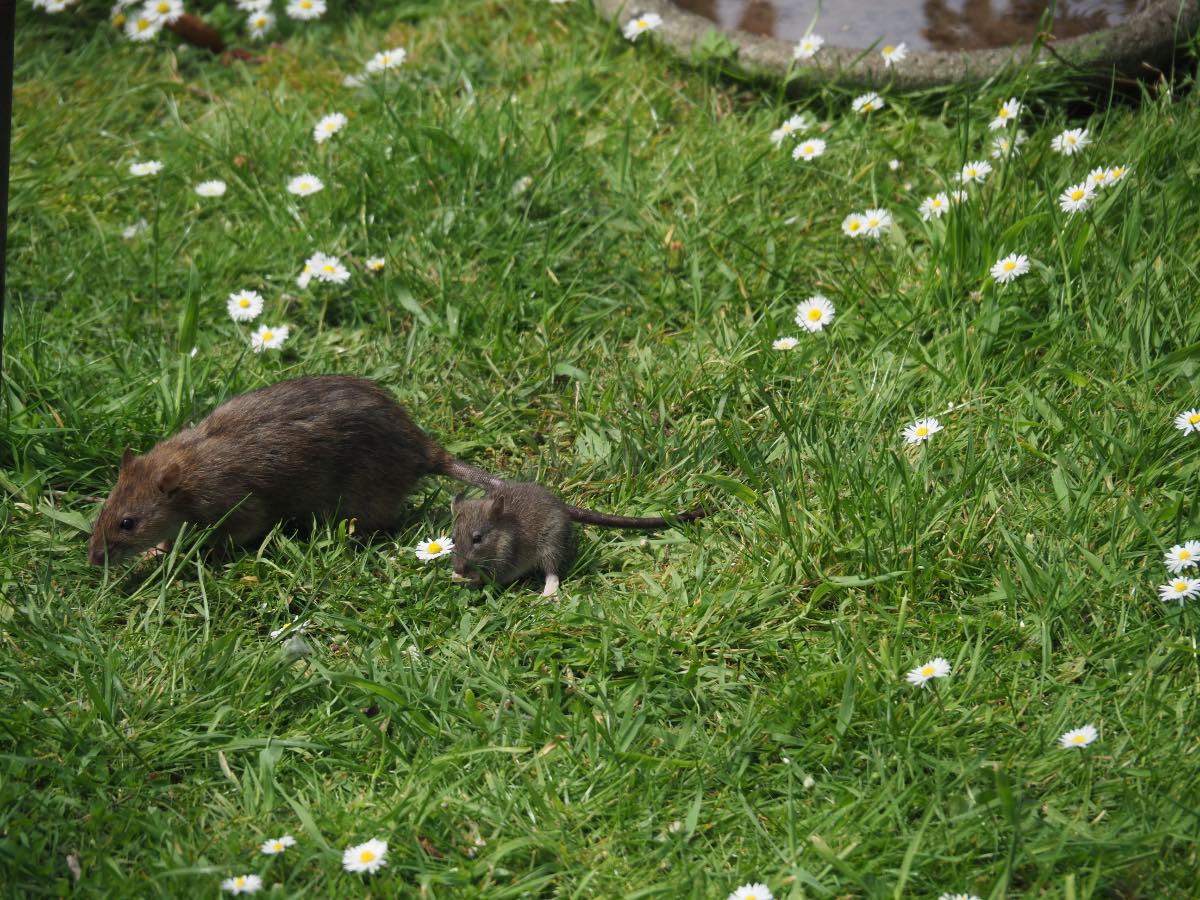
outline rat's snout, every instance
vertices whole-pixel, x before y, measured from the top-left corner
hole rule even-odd
[[[458,554],[454,554],[452,558],[452,572],[455,579],[466,579],[468,566],[466,559]]]

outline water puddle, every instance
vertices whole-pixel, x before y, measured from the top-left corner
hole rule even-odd
[[[803,36],[819,7],[820,13],[813,30],[833,45],[868,48],[877,42],[892,44],[906,42],[910,49],[956,50],[1004,46],[1031,41],[1037,31],[1040,17],[1049,4],[1042,0],[949,0],[824,0],[674,0],[676,5],[709,18],[724,28],[796,41]],[[1147,0],[1059,0],[1051,33],[1060,39],[1110,27],[1146,5]]]

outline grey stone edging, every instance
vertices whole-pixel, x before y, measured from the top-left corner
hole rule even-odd
[[[794,62],[792,42],[763,37],[736,30],[724,32],[712,21],[684,10],[665,0],[592,0],[597,10],[620,26],[637,14],[653,11],[661,16],[664,24],[651,35],[687,59],[694,58],[706,36],[714,31],[725,34],[737,49],[736,66],[747,73],[777,80],[789,75],[789,89],[793,92],[806,90],[836,77],[839,84],[860,87],[918,90],[953,82],[980,81],[1027,60],[1029,45],[966,51],[911,51],[906,59],[891,69],[885,66],[877,50],[833,46],[827,43],[812,60]],[[1174,48],[1200,29],[1200,0],[1157,0],[1112,28],[1052,43],[1054,53],[1068,64],[1089,70],[1106,71],[1113,69],[1128,75],[1146,74],[1143,63],[1160,64],[1170,60]],[[1054,59],[1046,49],[1040,50],[1041,59]]]

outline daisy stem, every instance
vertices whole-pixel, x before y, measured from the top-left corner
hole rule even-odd
[[[162,177],[155,177],[154,208],[152,230],[152,299],[157,302],[160,298],[159,291],[159,266],[160,254],[159,250],[160,230],[159,226],[160,214]]]

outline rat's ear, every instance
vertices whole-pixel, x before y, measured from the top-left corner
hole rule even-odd
[[[457,510],[458,506],[465,500],[465,492],[459,491],[452,500],[451,509],[452,507],[452,512]]]
[[[127,468],[134,458],[134,454],[130,448],[126,447],[123,452],[121,463],[121,469]]]
[[[493,498],[490,506],[489,515],[492,520],[497,520],[504,514],[504,500],[503,495],[498,495]]]
[[[175,462],[172,462],[167,465],[159,476],[157,484],[160,491],[169,497],[173,496],[179,489],[182,473],[179,464]]]

